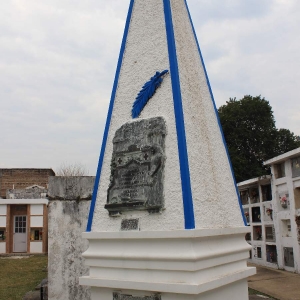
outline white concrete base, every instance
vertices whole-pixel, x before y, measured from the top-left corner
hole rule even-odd
[[[248,227],[238,227],[236,228],[209,229],[145,232],[97,232],[83,233],[83,237],[89,240],[89,248],[83,255],[86,263],[90,268],[90,276],[80,277],[80,284],[90,286],[93,300],[99,299],[104,300],[113,299],[112,293],[117,291],[123,294],[140,296],[158,293],[162,294],[162,300],[173,299],[199,299],[204,300],[219,299],[244,300],[248,299],[247,282],[247,277],[255,274],[255,268],[248,268],[246,262],[251,248],[245,240],[244,236],[248,231]]]
[[[248,295],[247,280],[245,280],[233,283],[229,285],[226,285],[220,288],[197,295],[178,294],[170,293],[161,293],[161,299],[164,300],[198,300],[227,300],[248,299]],[[91,288],[91,299],[108,299],[113,300],[112,294],[112,290],[104,288]],[[123,289],[121,292],[127,295],[132,295],[136,297],[141,297],[153,294],[154,293],[148,292],[143,292],[132,290],[127,290]],[[140,300],[140,298],[134,299],[135,300]]]

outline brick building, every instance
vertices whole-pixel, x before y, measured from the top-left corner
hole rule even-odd
[[[9,189],[24,189],[28,187],[33,185],[37,185],[41,187],[47,188],[48,180],[48,176],[55,176],[54,170],[50,169],[18,168],[6,169],[2,168],[0,171],[0,198],[6,198],[6,191]]]
[[[47,253],[47,249],[48,245],[47,241],[48,231],[48,207],[47,209],[48,200],[46,197],[48,190],[42,187],[34,185],[25,189],[12,189],[8,190],[6,199],[0,199],[0,254],[19,253]]]

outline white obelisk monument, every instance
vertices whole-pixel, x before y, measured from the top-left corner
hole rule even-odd
[[[255,268],[248,268],[246,263],[250,248],[244,237],[248,229],[245,224],[226,148],[206,71],[187,5],[186,0],[131,0],[130,4],[108,113],[87,229],[83,237],[89,240],[89,248],[83,255],[90,270],[89,276],[80,278],[80,284],[90,286],[92,299],[111,300],[180,300],[195,299],[208,300],[217,299],[248,300],[247,277],[255,273]]]

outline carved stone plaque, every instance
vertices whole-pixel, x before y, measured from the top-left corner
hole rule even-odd
[[[112,215],[117,214],[125,210],[147,210],[151,212],[158,211],[163,207],[163,180],[165,155],[165,144],[166,128],[164,119],[161,116],[156,118],[146,119],[125,124],[116,131],[113,141],[113,153],[111,163],[111,169],[110,184],[107,193],[107,203],[105,207]]]
[[[139,219],[123,219],[121,223],[121,231],[123,231],[138,230],[139,228]]]
[[[113,293],[113,300],[161,300],[161,296],[160,294],[156,294],[148,296],[135,296],[129,295],[118,293],[114,292],[116,293]]]

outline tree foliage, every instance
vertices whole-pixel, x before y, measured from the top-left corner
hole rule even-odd
[[[66,176],[64,177],[71,176],[87,176],[89,172],[85,166],[79,163],[63,163],[58,169],[56,173],[56,176]]]
[[[277,130],[276,141],[275,149],[275,153],[278,155],[289,151],[294,149],[300,147],[300,141],[299,136],[297,136],[293,133],[290,130],[281,128],[282,129]]]
[[[269,173],[269,169],[262,165],[264,161],[273,157],[279,155],[296,148],[300,147],[300,143],[297,137],[287,129],[276,129],[272,108],[267,100],[260,96],[254,97],[248,95],[239,100],[232,98],[218,109],[219,115],[223,130],[237,182],[264,175]]]

